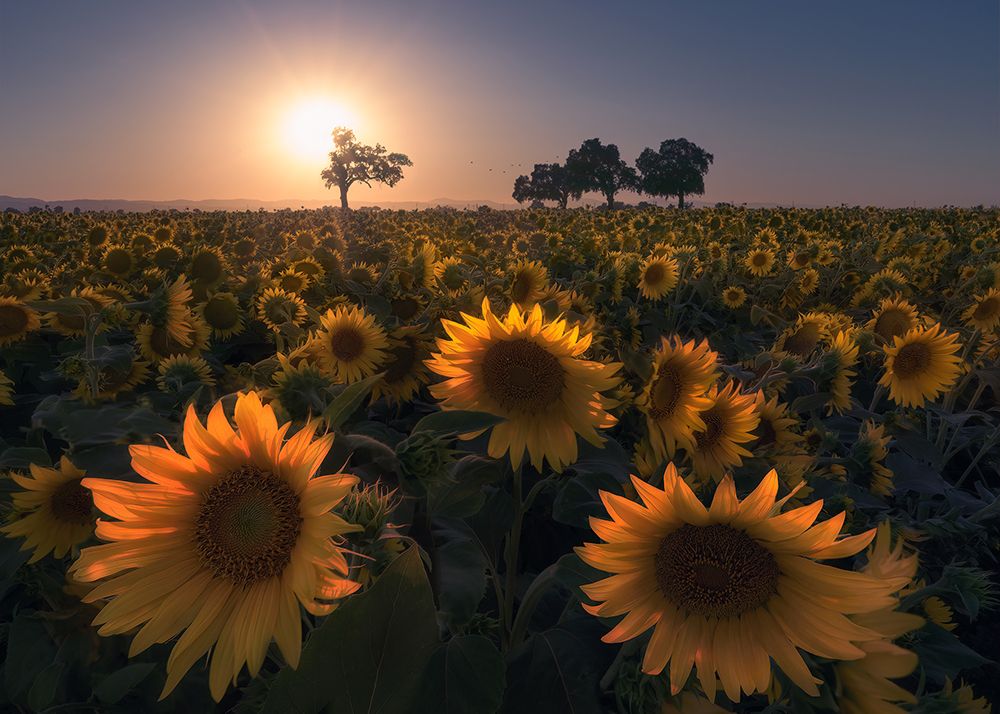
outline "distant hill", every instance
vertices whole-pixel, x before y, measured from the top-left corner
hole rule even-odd
[[[267,201],[255,199],[217,199],[197,200],[179,199],[158,201],[153,200],[99,199],[69,199],[49,200],[37,198],[0,195],[0,211],[9,208],[26,211],[34,207],[40,208],[61,206],[65,210],[70,211],[78,208],[82,211],[114,211],[118,210],[139,212],[157,210],[200,210],[204,211],[227,210],[270,210],[308,208],[319,208],[333,205],[332,201],[290,199]],[[483,205],[496,209],[517,207],[513,201],[507,204],[486,200],[461,200],[446,198],[441,198],[428,201],[391,201],[369,202],[363,201],[351,202],[354,207],[377,206],[388,209],[422,209],[443,206],[458,208],[473,208]]]

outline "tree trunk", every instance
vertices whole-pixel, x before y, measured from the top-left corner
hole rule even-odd
[[[560,197],[558,205],[562,210],[567,208],[569,196],[564,194]]]
[[[684,197],[684,193],[679,193],[678,195],[679,201],[678,206],[681,210],[685,208]]]
[[[614,202],[615,194],[613,193],[606,194],[607,202],[608,209],[614,209]]]
[[[348,203],[348,187],[345,185],[340,185],[340,192],[341,208],[345,210],[349,208]]]

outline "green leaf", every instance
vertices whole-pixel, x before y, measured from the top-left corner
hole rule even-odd
[[[390,714],[409,714],[413,710],[424,670],[438,643],[436,618],[430,586],[416,548],[411,548],[392,563],[368,591],[349,598],[310,634],[297,669],[286,668],[276,678],[262,710],[266,714],[308,714],[320,711]]]
[[[952,633],[933,623],[929,622],[913,635],[914,643],[913,649],[919,657],[920,666],[932,681],[940,683],[946,678],[956,678],[962,670],[980,666],[989,663],[987,659],[965,645]]]
[[[413,429],[413,433],[424,431],[428,431],[440,436],[477,432],[486,429],[502,422],[503,418],[489,413],[476,411],[450,410],[448,411],[439,411],[426,416],[419,420]]]
[[[600,489],[621,495],[622,491],[621,484],[614,476],[603,473],[588,473],[580,474],[568,480],[563,484],[554,501],[552,515],[555,521],[580,528],[589,528],[589,516],[606,516],[606,510],[599,496]]]
[[[29,447],[11,447],[4,450],[0,455],[0,468],[27,470],[32,463],[41,466],[51,467],[52,463],[48,452],[41,448]]]
[[[51,663],[55,652],[55,648],[44,625],[34,617],[22,614],[16,617],[10,625],[7,638],[7,646],[4,667],[4,685],[7,696],[14,700],[27,691],[38,674]]]
[[[53,662],[36,675],[28,693],[27,701],[30,708],[35,711],[42,711],[51,705],[55,701],[65,668],[64,664],[60,662]]]
[[[435,584],[435,590],[438,594],[440,609],[449,626],[453,628],[467,623],[476,611],[486,589],[486,573],[487,561],[485,555],[476,543],[468,539],[454,539],[446,542],[434,550],[434,563],[431,576]]]
[[[347,385],[331,403],[323,415],[325,422],[332,428],[340,428],[347,420],[361,405],[368,396],[373,388],[382,378],[382,372],[357,382]]]
[[[129,665],[110,674],[94,687],[94,693],[104,704],[115,704],[123,698],[155,669],[156,665],[152,663],[138,663]]]
[[[423,677],[423,688],[415,714],[495,714],[502,702],[504,687],[504,664],[501,654],[490,640],[478,635],[468,635],[454,638],[439,646],[433,655]]]
[[[456,462],[447,480],[443,480],[432,487],[428,494],[428,510],[436,516],[467,517],[477,513],[485,501],[484,485],[500,481],[505,473],[496,460],[470,455]]]

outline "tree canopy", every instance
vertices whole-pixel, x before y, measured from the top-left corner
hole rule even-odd
[[[519,203],[526,201],[542,201],[549,200],[557,202],[559,208],[566,208],[570,199],[577,199],[582,195],[582,191],[572,185],[570,174],[564,165],[557,163],[535,164],[530,176],[521,174],[515,181],[512,197]]]
[[[337,127],[333,131],[334,150],[329,153],[330,165],[320,173],[328,189],[336,185],[340,189],[341,208],[348,209],[348,191],[354,183],[362,183],[370,187],[372,182],[381,183],[393,188],[403,177],[403,167],[412,166],[412,161],[403,153],[390,153],[381,143],[374,146],[362,144],[357,141],[353,131],[344,127]]]
[[[579,148],[570,151],[565,164],[569,177],[570,186],[581,193],[588,191],[597,191],[605,197],[609,208],[613,208],[615,195],[620,191],[638,188],[638,177],[635,169],[622,159],[617,144],[603,144],[598,137],[583,142]]]
[[[639,189],[645,194],[667,198],[677,195],[679,208],[685,208],[685,196],[694,195],[701,195],[705,193],[704,177],[714,159],[713,155],[684,138],[663,140],[657,152],[647,147],[636,160],[636,166],[639,172]]]

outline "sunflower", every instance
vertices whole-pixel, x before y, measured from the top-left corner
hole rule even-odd
[[[779,454],[788,454],[799,450],[803,441],[803,437],[793,429],[799,425],[799,420],[794,416],[790,416],[788,412],[788,405],[778,401],[777,395],[768,400],[763,391],[758,391],[755,396],[755,404],[759,420],[758,424],[754,431],[755,440],[752,445],[753,450],[758,453]]]
[[[508,450],[513,467],[519,468],[526,449],[533,467],[541,471],[544,459],[557,472],[578,459],[577,435],[599,447],[604,441],[596,430],[614,425],[617,419],[606,410],[614,406],[614,401],[600,394],[617,386],[620,363],[604,364],[579,358],[591,344],[591,334],[579,335],[579,328],[570,328],[563,318],[547,323],[538,304],[526,315],[513,304],[503,321],[493,314],[487,299],[482,300],[482,320],[463,313],[465,325],[445,319],[441,322],[450,339],[438,339],[439,351],[426,362],[431,371],[448,379],[429,388],[433,396],[442,401],[441,408],[484,411],[506,419],[492,428],[488,449],[490,457],[501,458]]]
[[[437,252],[433,244],[425,241],[420,246],[413,250],[409,260],[409,265],[400,273],[401,285],[404,272],[409,284],[402,286],[406,289],[429,287],[433,282],[436,270]]]
[[[158,388],[162,391],[168,393],[178,393],[191,389],[195,386],[213,387],[217,383],[206,360],[199,356],[177,355],[161,360],[157,366],[158,376],[156,380]]]
[[[850,402],[852,379],[858,374],[853,368],[857,365],[859,349],[849,332],[840,331],[833,339],[826,355],[827,363],[823,366],[831,371],[827,389],[830,395],[830,399],[827,403],[827,413],[831,414],[835,411],[839,414],[850,407]]]
[[[208,347],[211,329],[202,319],[192,316],[189,321],[191,331],[187,345],[174,339],[167,326],[158,326],[151,323],[143,323],[136,332],[136,339],[142,356],[151,362],[157,363],[162,360],[176,355],[198,356]]]
[[[896,297],[883,299],[873,313],[872,317],[864,327],[873,332],[883,340],[891,343],[895,337],[901,336],[919,324],[919,316],[916,308],[902,297]]]
[[[198,308],[198,313],[205,322],[209,326],[216,337],[224,339],[240,333],[245,329],[245,325],[242,310],[236,296],[229,292],[220,292],[214,294]]]
[[[165,270],[172,270],[180,262],[182,255],[181,250],[171,243],[166,243],[157,247],[151,256],[152,262],[156,267]]]
[[[985,293],[974,298],[973,303],[962,315],[966,323],[982,331],[991,331],[1000,324],[1000,290],[992,288]]]
[[[379,274],[375,266],[365,262],[356,262],[351,265],[346,275],[347,279],[360,285],[366,287],[372,287],[378,279]]]
[[[288,268],[280,273],[275,280],[277,287],[282,290],[289,293],[299,293],[307,289],[310,284],[310,277],[304,273],[298,272],[292,268]]]
[[[15,403],[13,401],[14,383],[1,369],[0,372],[0,406],[11,406]]]
[[[687,441],[694,430],[705,426],[700,414],[712,405],[705,395],[718,376],[718,353],[711,350],[708,340],[683,342],[677,337],[671,339],[663,338],[652,362],[652,376],[639,397],[638,407],[645,414],[650,443],[657,460],[673,457],[678,445]]]
[[[885,425],[876,425],[871,421],[866,421],[859,435],[852,448],[851,455],[853,460],[862,467],[864,472],[863,476],[867,478],[867,488],[872,493],[881,496],[888,496],[892,494],[894,488],[893,483],[894,474],[892,470],[885,466],[884,462],[888,454],[888,445],[892,437],[885,435]]]
[[[429,374],[425,362],[430,356],[432,344],[430,340],[418,326],[402,326],[390,333],[386,359],[383,367],[384,371],[383,378],[373,387],[372,394],[373,401],[384,395],[394,402],[408,402],[415,396],[422,386],[429,381]]]
[[[742,287],[736,286],[728,286],[722,290],[722,299],[723,303],[727,308],[734,309],[738,308],[744,304],[747,297],[746,292]]]
[[[816,291],[819,285],[820,277],[818,271],[812,268],[807,268],[800,273],[798,280],[798,290],[804,295],[809,295]]]
[[[307,316],[306,306],[303,300],[293,293],[289,293],[279,288],[266,288],[257,299],[256,304],[258,318],[271,330],[276,332],[286,325],[300,326],[305,320]]]
[[[927,328],[918,326],[911,329],[902,336],[895,337],[893,346],[885,345],[883,349],[885,354],[885,372],[878,384],[888,388],[891,399],[904,406],[920,407],[928,400],[933,400],[953,386],[962,371],[961,359],[957,354],[960,348],[957,334],[944,332],[939,323]]]
[[[813,256],[811,251],[807,249],[799,249],[801,250],[789,251],[789,266],[794,270],[800,270],[808,268],[812,264]]]
[[[97,372],[97,394],[91,394],[91,386],[87,377],[81,377],[75,391],[82,398],[87,401],[97,400],[102,401],[113,400],[123,393],[131,391],[144,382],[148,377],[150,363],[144,360],[136,359],[133,354],[128,354],[123,357],[99,366]]]
[[[718,481],[729,468],[740,465],[744,456],[749,457],[753,454],[741,445],[752,441],[760,419],[755,408],[756,394],[739,394],[737,382],[731,382],[720,389],[715,383],[707,395],[709,406],[698,415],[705,426],[695,429],[687,439],[684,448],[698,478],[703,479],[710,477]]]
[[[602,617],[626,616],[602,638],[606,642],[624,642],[654,627],[641,667],[646,674],[658,675],[668,666],[672,694],[680,692],[694,665],[703,690],[711,701],[715,698],[717,673],[727,698],[738,703],[742,693],[766,692],[772,677],[771,658],[787,677],[810,696],[818,696],[820,680],[813,675],[796,648],[828,659],[853,660],[866,656],[858,644],[879,639],[880,633],[855,623],[848,617],[894,606],[892,593],[908,584],[909,578],[880,578],[815,562],[852,556],[870,543],[876,530],[838,540],[845,513],[813,526],[824,502],[817,501],[783,514],[779,513],[794,491],[776,503],[778,477],[772,468],[746,500],[739,500],[732,478],[728,475],[718,484],[710,508],[705,507],[671,464],[666,469],[662,490],[635,477],[631,478],[642,503],[602,491],[600,495],[612,519],[591,518],[591,528],[605,543],[588,543],[575,550],[587,564],[614,575],[581,587],[584,593],[598,604],[584,606],[591,614]]]
[[[61,558],[74,547],[88,539],[94,530],[93,500],[89,491],[80,483],[86,472],[77,469],[68,458],[62,456],[58,469],[30,464],[31,477],[11,473],[10,477],[24,490],[12,495],[16,518],[0,529],[7,536],[12,538],[27,537],[20,550],[35,549],[28,563],[36,562],[50,553],[57,558]]]
[[[352,383],[375,374],[385,360],[388,343],[385,331],[376,321],[374,316],[367,314],[363,308],[343,305],[327,311],[321,319],[322,328],[313,340],[313,348],[321,366],[330,374],[336,383]]]
[[[467,281],[462,263],[459,258],[453,256],[449,256],[444,258],[435,265],[435,276],[439,283],[448,295],[456,297],[462,293],[467,287]]]
[[[304,359],[295,363],[287,356],[279,354],[277,358],[281,368],[272,375],[273,384],[267,391],[291,418],[298,420],[306,420],[325,411],[330,401],[330,389],[333,385],[331,378],[312,362]]]
[[[224,280],[226,272],[226,263],[221,252],[215,247],[203,246],[196,249],[191,256],[188,273],[193,281],[206,288],[213,287]]]
[[[109,246],[105,251],[102,260],[102,265],[105,271],[117,278],[124,278],[130,274],[135,268],[135,259],[131,250],[125,246],[119,245],[114,246]]]
[[[88,477],[83,484],[93,492],[96,508],[115,520],[99,520],[96,535],[109,543],[85,549],[70,571],[78,581],[98,583],[84,600],[103,604],[94,622],[104,636],[137,631],[128,654],[134,657],[154,644],[177,638],[167,664],[167,678],[161,699],[170,693],[192,665],[212,649],[209,681],[212,697],[217,703],[247,663],[251,676],[257,676],[272,638],[289,666],[297,667],[301,648],[301,618],[298,603],[317,616],[329,613],[339,599],[357,590],[358,584],[347,579],[348,565],[342,550],[330,539],[357,529],[329,511],[348,494],[359,479],[345,474],[314,476],[332,445],[333,434],[314,439],[318,424],[311,422],[286,441],[289,423],[279,427],[274,412],[253,392],[236,397],[234,432],[219,401],[212,410],[205,427],[190,406],[183,423],[185,455],[166,447],[131,445],[132,468],[150,484]]]
[[[803,358],[808,357],[821,343],[829,338],[828,327],[828,317],[821,313],[812,312],[798,316],[794,325],[786,329],[778,338],[775,345],[775,349],[780,352],[785,352]]]
[[[69,313],[59,311],[47,313],[45,317],[47,327],[65,336],[80,337],[86,334],[88,326],[87,319],[81,311]],[[90,286],[79,288],[73,288],[68,297],[86,300],[95,312],[100,311],[112,303],[114,301]],[[98,329],[103,329],[103,324]]]
[[[523,310],[530,308],[537,302],[549,281],[548,271],[539,261],[520,261],[511,268],[509,292],[511,300]]]
[[[668,258],[651,254],[640,267],[640,276],[638,288],[642,296],[654,300],[661,298],[670,292],[677,286],[679,273],[679,264],[675,258]]]
[[[29,332],[33,332],[41,327],[42,323],[37,313],[18,299],[9,297],[0,297],[0,347],[18,342],[23,339]]]

